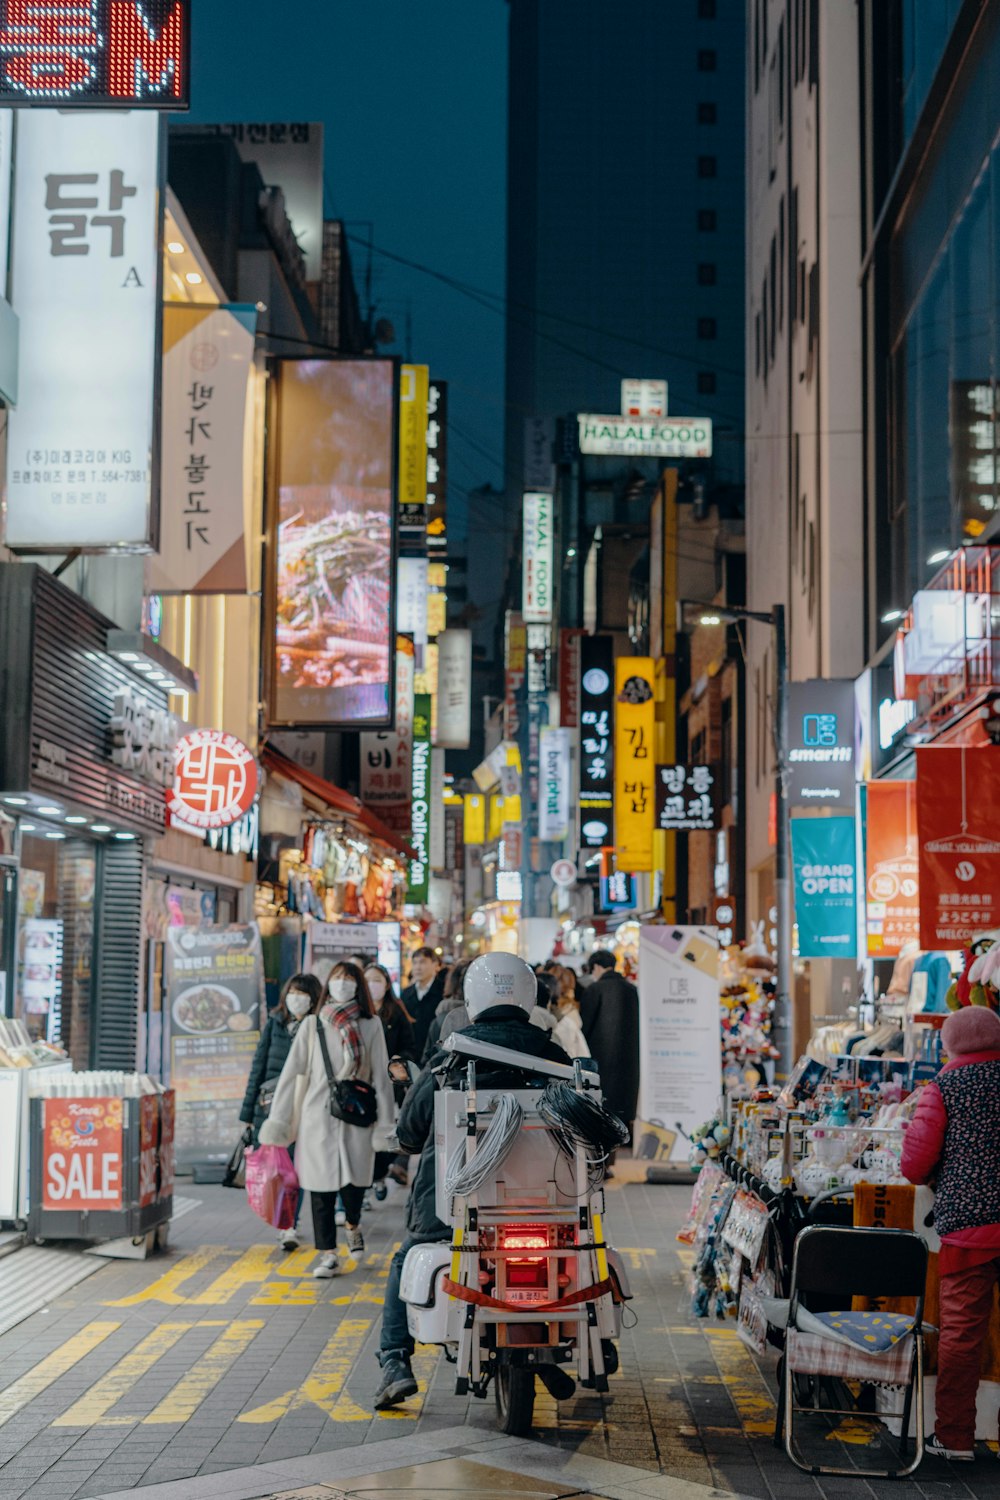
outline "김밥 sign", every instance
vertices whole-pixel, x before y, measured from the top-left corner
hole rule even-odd
[[[178,741],[174,756],[173,786],[168,796],[168,809],[172,819],[197,830],[207,830],[227,827],[240,821],[254,805],[260,787],[257,762],[251,751],[236,737],[222,731],[206,729],[192,732]]]
[[[613,779],[614,656],[612,637],[584,635],[580,641],[580,729],[581,751],[580,776],[580,841],[582,846],[591,849],[612,845]]]
[[[615,843],[618,867],[633,873],[652,870],[652,862],[656,779],[654,757],[655,721],[654,663],[651,658],[619,657],[615,663],[615,754],[614,773]]]
[[[666,831],[713,831],[720,827],[720,776],[718,766],[674,764],[656,767],[656,827]]]
[[[159,382],[158,338],[160,305],[159,215],[160,121],[156,115],[72,113],[49,109],[19,116],[14,201],[12,304],[20,322],[19,398],[8,416],[6,544],[40,551],[146,549],[155,541],[154,486],[154,413]]]
[[[523,495],[523,594],[522,615],[526,624],[547,624],[552,620],[553,599],[553,496],[546,492],[528,492]]]
[[[907,942],[919,939],[919,896],[916,782],[877,780],[864,787],[867,949],[868,957],[896,957]]]
[[[996,816],[996,751],[991,748],[918,748],[916,794],[919,864],[920,942],[925,950],[940,951],[966,946],[970,940],[1000,925],[1000,844]]]
[[[708,458],[712,456],[713,431],[711,418],[663,417],[635,418],[626,416],[581,414],[578,418],[580,452],[585,455],[606,456],[620,455],[635,456]]]
[[[177,111],[189,107],[190,0],[0,0],[0,102],[14,105],[147,107]]]
[[[855,958],[857,945],[856,922],[856,867],[855,822],[853,817],[810,818],[800,817],[792,820],[792,843],[795,887],[795,916],[798,927],[798,954],[804,958]]]

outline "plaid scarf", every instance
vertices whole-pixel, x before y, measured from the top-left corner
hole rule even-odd
[[[359,1004],[356,997],[343,1001],[335,1001],[328,996],[327,1003],[331,1008],[329,1023],[336,1028],[343,1046],[348,1056],[348,1061],[338,1072],[338,1078],[350,1078],[356,1076],[362,1063],[364,1049],[359,1027],[362,1016]]]

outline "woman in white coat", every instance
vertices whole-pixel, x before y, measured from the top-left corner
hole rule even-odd
[[[363,973],[357,965],[343,961],[332,969],[318,1015],[300,1026],[280,1075],[269,1117],[258,1133],[261,1143],[282,1146],[296,1144],[295,1164],[301,1188],[310,1191],[316,1247],[322,1254],[313,1276],[327,1278],[338,1275],[336,1204],[339,1192],[345,1210],[348,1252],[355,1255],[365,1249],[360,1223],[364,1193],[372,1185],[375,1154],[392,1133],[395,1108],[383,1028],[372,1004]],[[379,1116],[374,1126],[361,1127],[342,1121],[330,1114],[330,1085],[319,1037],[321,1027],[335,1081],[357,1078],[374,1086]]]

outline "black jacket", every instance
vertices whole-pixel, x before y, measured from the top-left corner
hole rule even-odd
[[[384,1010],[379,1013],[385,1035],[387,1052],[390,1059],[397,1056],[416,1061],[414,1030],[413,1023],[401,1009],[397,1008],[390,1020],[386,1019]]]
[[[292,1040],[300,1022],[292,1021],[288,1024],[274,1012],[267,1020],[257,1046],[251,1066],[240,1116],[241,1122],[253,1125],[255,1140],[261,1124],[266,1117],[258,1103],[258,1097],[261,1086],[279,1076],[291,1048]]]
[[[429,1029],[437,1008],[444,996],[445,974],[440,969],[422,1000],[418,997],[416,985],[412,984],[406,987],[401,993],[402,1002],[413,1019],[415,1040],[414,1057],[418,1060],[422,1057]]]
[[[440,1042],[442,1027],[447,1016],[457,1009],[464,1009],[464,1001],[460,993],[442,998],[438,1005],[428,1031],[420,1061],[421,1066],[425,1065]]]
[[[430,1068],[444,1062],[446,1054],[437,1052],[407,1095],[398,1121],[397,1132],[401,1147],[411,1154],[420,1153],[420,1160],[411,1189],[407,1209],[407,1228],[412,1235],[426,1239],[447,1238],[450,1229],[437,1218],[435,1202],[436,1151],[434,1137],[434,1108],[438,1081]],[[563,1049],[551,1041],[548,1033],[530,1023],[527,1013],[515,1006],[497,1006],[483,1013],[479,1020],[462,1029],[458,1034],[472,1037],[554,1062],[566,1063],[570,1061]],[[502,1068],[486,1073],[486,1064],[479,1064],[476,1083],[483,1087],[520,1086],[520,1076]]]
[[[639,996],[634,985],[615,971],[606,970],[601,978],[586,987],[581,1005],[581,1024],[593,1056],[599,1067],[605,1102],[608,1108],[629,1124],[636,1116],[640,1067],[639,1022]]]

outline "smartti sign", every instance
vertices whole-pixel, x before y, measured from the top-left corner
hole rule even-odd
[[[189,107],[190,0],[0,0],[0,105],[82,106],[184,110]]]
[[[578,418],[580,451],[582,455],[609,456],[622,455],[673,458],[710,458],[713,450],[713,428],[711,419],[686,417],[635,418],[624,416],[580,414]]]

